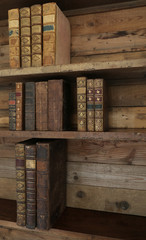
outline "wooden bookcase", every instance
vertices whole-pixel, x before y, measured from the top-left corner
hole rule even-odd
[[[137,1],[105,0],[84,0],[56,1],[69,19],[71,26],[71,64],[66,65],[21,69],[9,69],[8,23],[7,14],[8,9],[17,7],[30,6],[37,3],[44,3],[48,1],[32,0],[28,1],[2,0],[0,4],[0,239],[7,239],[24,240],[28,239],[69,240],[146,240],[146,158],[146,43],[146,0]],[[42,79],[63,78],[70,80],[74,79],[78,76],[97,77],[103,77],[108,84],[109,105],[107,114],[109,129],[105,132],[86,132],[68,131],[60,132],[38,131],[8,131],[8,94],[14,87],[15,81],[38,81]],[[16,226],[16,190],[15,167],[15,143],[28,138],[52,138],[67,139],[67,189],[66,210],[56,224],[48,231],[30,230]]]

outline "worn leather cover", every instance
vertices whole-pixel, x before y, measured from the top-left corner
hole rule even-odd
[[[61,214],[65,208],[66,190],[66,142],[63,140],[53,140],[55,141],[38,142],[37,145],[37,228],[42,229],[49,229],[56,220]]]
[[[35,130],[35,101],[36,103],[35,98],[35,82],[26,82],[25,85],[25,130]]]
[[[94,80],[92,79],[87,79],[87,131],[94,131],[94,112],[95,114],[94,107]]]
[[[19,10],[17,7],[16,9],[12,9],[8,11],[8,16],[9,34],[9,56],[10,68],[20,68],[20,33],[19,16]]]
[[[14,92],[10,92],[9,95],[9,130],[16,130],[16,93]]]
[[[20,82],[16,82],[16,130],[24,130],[24,83]]]
[[[48,124],[47,126],[48,120],[48,82],[46,81],[44,82],[36,82],[36,130],[40,130],[40,131],[49,129],[48,128]]]

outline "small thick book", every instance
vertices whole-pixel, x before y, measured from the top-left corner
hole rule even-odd
[[[66,141],[62,140],[46,140],[45,142],[41,142],[43,141],[37,143],[37,228],[42,229],[49,229],[52,225],[62,213],[65,207],[66,203]]]
[[[94,107],[95,109],[94,100],[94,79],[87,79],[87,131],[92,131],[93,133],[94,129],[94,119],[95,111]]]
[[[20,15],[21,31],[21,65],[23,68],[27,67],[31,67],[31,33],[30,16],[30,9],[29,7],[25,7],[20,9]]]
[[[87,108],[86,106],[87,102],[86,98],[87,84],[87,78],[85,77],[77,77],[77,107],[77,125],[78,131],[86,131],[87,129]]]
[[[46,81],[42,82],[36,82],[36,130],[40,130],[40,131],[44,130],[48,130],[48,82]]]
[[[36,104],[35,95],[36,97],[35,88],[35,82],[26,82],[25,85],[25,130],[35,130],[35,102]]]
[[[10,92],[9,95],[9,130],[16,130],[16,93],[14,92]]]
[[[31,27],[32,45],[32,65],[33,67],[37,67],[42,66],[42,6],[40,4],[36,4],[36,5],[31,6]]]
[[[43,4],[43,65],[45,66],[49,65],[66,64],[70,63],[70,24],[68,20],[61,10],[59,8],[55,2],[51,2],[49,3]]]
[[[20,68],[20,32],[19,15],[19,10],[17,7],[16,9],[12,9],[8,11],[8,16],[9,34],[9,56],[10,68]]]
[[[24,83],[20,82],[16,82],[16,130],[24,130]]]

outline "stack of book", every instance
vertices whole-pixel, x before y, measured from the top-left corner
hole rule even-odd
[[[69,129],[69,107],[70,103],[69,98],[70,85],[62,79],[57,80],[51,80],[39,82],[25,82],[27,83],[20,82],[16,82],[16,91],[9,94],[9,130],[26,130],[30,131],[39,130],[43,131],[47,130],[52,131],[60,131]]]
[[[28,228],[33,229],[36,227],[40,229],[49,229],[55,221],[61,214],[65,208],[66,190],[66,144],[65,140],[43,140],[32,139],[22,142],[16,144],[15,148],[16,158],[16,181],[17,203],[17,224],[20,226],[25,226]]]
[[[8,11],[9,33],[9,43],[10,67],[12,68],[29,67],[33,66],[33,67],[53,65],[60,64],[66,64],[70,63],[70,25],[68,20],[63,13],[59,8],[55,2],[52,2],[41,5],[37,4],[30,7],[32,8],[26,7],[19,9],[12,9]]]
[[[107,128],[106,103],[107,96],[105,83],[104,79],[99,78],[93,79],[88,79],[85,77],[77,77],[77,123],[78,131],[92,131],[90,132],[97,131],[105,131]]]

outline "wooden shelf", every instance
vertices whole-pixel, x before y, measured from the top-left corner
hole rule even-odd
[[[143,77],[143,79],[146,75],[146,59],[142,58],[144,59],[128,60],[118,61],[104,62],[84,63],[72,64],[60,65],[43,67],[19,68],[21,69],[8,69],[0,70],[0,81],[3,82],[7,80],[14,81],[22,80],[26,79],[29,80],[33,78],[34,80],[45,79],[51,77],[67,77],[71,76],[74,77],[78,76],[96,74],[96,75],[104,77],[108,79],[119,78],[120,76],[124,78],[127,74],[129,79],[131,74],[131,76],[139,75],[139,77]]]
[[[112,129],[111,131],[105,132],[87,132],[67,131],[61,131],[57,132],[51,131],[15,131],[1,130],[0,133],[0,137],[5,138],[9,137],[14,138],[38,138],[67,139],[94,139],[102,141],[113,141],[117,140],[126,141],[146,141],[146,130],[144,129],[126,129],[116,129],[117,130]]]

